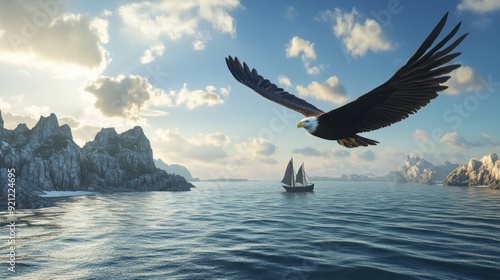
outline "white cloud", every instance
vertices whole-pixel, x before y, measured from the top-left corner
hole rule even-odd
[[[51,109],[47,106],[40,106],[32,105],[23,109],[30,116],[34,118],[38,118],[41,116],[47,116],[51,114]]]
[[[74,142],[75,141],[82,148],[85,144],[85,143],[94,139],[96,134],[101,131],[102,127],[87,124],[86,121],[80,121],[75,119],[71,117],[58,117],[59,126],[60,125],[66,124],[70,126]]]
[[[268,157],[274,154],[278,150],[277,146],[259,137],[260,138],[255,138],[250,142],[245,142],[238,144],[235,145],[236,149],[241,153],[247,154],[251,154],[257,157]]]
[[[107,53],[103,46],[108,42],[108,21],[97,17],[90,17],[86,15],[68,14],[63,14],[64,6],[56,1],[52,1],[52,6],[47,5],[47,1],[0,1],[0,33],[4,35],[0,37],[0,60],[42,69],[48,69],[58,72],[63,72],[68,76],[89,75],[103,70],[108,62]],[[65,71],[57,71],[62,69]]]
[[[116,77],[101,76],[89,84],[84,90],[90,93],[96,98],[95,105],[105,116],[112,117],[119,117],[136,120],[140,117],[142,111],[150,106],[167,106],[172,104],[171,100],[162,89],[155,88],[143,77],[132,75],[126,76],[120,75]]]
[[[413,135],[414,138],[418,140],[425,140],[429,139],[429,134],[425,131],[420,129],[416,129],[416,130]]]
[[[15,115],[11,113],[2,110],[1,114],[4,121],[4,127],[8,129],[12,129],[16,128],[19,124],[24,123],[29,128],[31,128],[35,126],[38,121],[40,117],[40,115],[33,115],[29,114],[19,115]]]
[[[474,69],[468,66],[463,66],[451,72],[451,77],[444,85],[449,86],[444,92],[451,94],[458,94],[466,92],[469,92],[482,89],[484,87],[478,79]]]
[[[206,134],[204,137],[205,143],[207,143],[211,144],[215,146],[223,147],[228,145],[230,142],[230,138],[226,135],[220,132],[215,132],[217,133]]]
[[[201,18],[211,23],[214,28],[224,33],[229,33],[233,38],[236,34],[236,26],[233,19],[228,12],[240,6],[239,0],[219,0],[211,1],[199,0],[199,11]]]
[[[323,100],[334,103],[339,104],[346,102],[347,98],[346,91],[344,87],[336,76],[331,76],[323,83],[319,83],[314,81],[306,87],[301,86],[297,86],[296,89],[301,96],[310,96],[320,100]]]
[[[205,41],[201,40],[195,40],[193,43],[193,49],[199,51],[203,50],[205,47]]]
[[[152,44],[149,49],[145,50],[144,54],[140,59],[142,64],[150,63],[156,59],[156,57],[162,56],[164,52],[165,48],[164,44],[161,42],[157,42],[153,44]]]
[[[290,87],[292,84],[290,80],[287,76],[283,75],[279,75],[278,79],[278,83],[285,86]]]
[[[111,10],[109,10],[105,9],[101,14],[103,16],[108,17],[114,14],[113,13]]]
[[[156,137],[152,139],[153,141],[163,143],[163,145],[157,145],[162,146],[168,145],[168,149],[161,151],[168,158],[178,160],[185,160],[186,158],[206,162],[211,162],[226,158],[228,154],[223,148],[229,138],[221,133],[208,134],[197,139],[191,139],[182,137],[178,129],[169,130],[157,129],[156,132]],[[205,139],[204,143],[198,139]]]
[[[450,133],[446,133],[440,138],[440,142],[441,142],[447,145],[460,149],[465,149],[473,146],[473,144],[462,137],[456,132],[448,132]]]
[[[185,36],[191,36],[199,34],[203,31],[207,31],[202,29],[208,23],[217,31],[235,36],[236,32],[236,26],[233,17],[228,13],[240,6],[239,0],[216,0],[212,1],[198,0],[183,0],[181,4],[177,1],[164,0],[157,2],[142,1],[144,2],[127,4],[119,7],[118,12],[125,23],[131,28],[136,30],[148,39],[157,40],[161,36],[166,36],[172,40],[177,40]]]
[[[482,133],[479,142],[481,146],[491,146],[496,147],[500,146],[500,140],[499,138],[495,138],[492,136],[486,133]]]
[[[9,109],[11,108],[11,104],[8,103],[2,100],[2,98],[0,98],[0,110],[3,109]]]
[[[329,22],[333,22],[333,30],[336,37],[342,39],[342,42],[347,51],[353,57],[360,57],[365,55],[369,51],[376,52],[392,50],[394,46],[391,42],[386,39],[381,28],[381,27],[377,21],[361,15],[355,8],[350,12],[343,12],[341,9],[337,8],[333,12],[329,10],[321,12],[316,18],[316,19]]]
[[[89,84],[84,90],[92,95],[88,103],[93,103],[95,107],[105,116],[110,117],[118,117],[138,121],[141,116],[156,116],[168,114],[164,111],[153,110],[152,107],[168,107],[184,105],[190,110],[200,106],[211,106],[224,103],[229,93],[230,88],[217,88],[211,85],[206,86],[204,90],[199,89],[190,91],[185,83],[179,91],[171,90],[168,94],[162,89],[156,88],[151,85],[146,78],[140,76],[132,75],[126,76],[120,75],[116,77],[101,76]]]
[[[294,36],[287,47],[286,52],[287,57],[298,57],[302,52],[302,56],[305,59],[311,60],[315,60],[316,59],[316,55],[314,49],[314,44],[297,36]]]
[[[320,67],[316,66],[311,66],[311,62],[316,60],[316,54],[314,50],[314,44],[295,35],[290,41],[286,49],[286,56],[290,58],[291,57],[297,57],[300,55],[301,59],[308,74],[313,75],[311,74],[316,74],[320,72]]]
[[[479,138],[473,141],[469,141],[457,133],[459,132],[450,132],[445,134],[440,138],[440,142],[459,150],[463,150],[468,149],[475,147],[496,147],[500,145],[500,139],[495,138],[488,134],[483,133]]]
[[[252,144],[254,151],[255,154],[262,156],[270,156],[274,154],[277,150],[277,146],[269,142],[259,138],[253,140]]]
[[[461,11],[471,11],[480,14],[482,14],[495,11],[500,9],[500,1],[496,0],[463,0],[458,4],[457,9]]]
[[[171,91],[170,95],[176,97],[176,105],[185,104],[188,109],[190,110],[203,105],[211,106],[224,103],[229,93],[229,88],[219,88],[218,94],[216,91],[216,87],[210,85],[206,86],[204,90],[199,89],[190,91],[187,87],[187,84],[184,84],[183,88],[179,92]]]

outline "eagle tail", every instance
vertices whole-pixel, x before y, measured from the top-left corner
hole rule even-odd
[[[338,143],[342,146],[349,148],[353,148],[361,146],[365,146],[374,145],[378,144],[379,142],[374,140],[362,137],[358,135],[354,135],[354,136],[337,140]]]

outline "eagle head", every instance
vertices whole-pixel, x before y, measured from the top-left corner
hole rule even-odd
[[[318,121],[317,117],[306,117],[297,123],[297,128],[303,127],[304,128],[310,133],[316,132],[315,131],[318,125]]]

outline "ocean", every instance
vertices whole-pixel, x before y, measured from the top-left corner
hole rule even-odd
[[[7,223],[2,219],[2,261],[0,265],[0,279],[288,279],[301,280],[324,279],[500,279],[500,191],[486,188],[449,187],[379,182],[316,182],[314,193],[286,193],[278,181],[251,181],[247,182],[196,182],[192,192],[159,192],[102,194],[61,199],[57,206],[34,210],[17,210],[15,234],[15,272],[9,271],[9,251]]]

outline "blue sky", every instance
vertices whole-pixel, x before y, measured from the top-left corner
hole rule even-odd
[[[2,78],[0,106],[7,128],[13,129],[21,121],[33,126],[41,115],[56,114],[62,123],[69,123],[79,146],[92,139],[100,128],[114,126],[119,133],[138,125],[142,126],[152,145],[155,157],[167,162],[185,165],[199,178],[240,177],[256,179],[279,179],[291,155],[297,161],[304,161],[310,175],[338,176],[343,173],[382,174],[397,167],[407,154],[422,156],[436,164],[446,161],[465,163],[471,158],[500,151],[500,132],[498,128],[500,96],[499,39],[497,35],[500,24],[500,2],[491,0],[431,1],[392,0],[386,1],[243,1],[237,0],[133,1],[0,1],[0,74]],[[361,135],[381,142],[376,147],[347,149],[334,142],[313,137],[294,126],[303,116],[264,99],[234,80],[225,65],[224,56],[236,56],[271,81],[326,111],[351,101],[386,81],[414,52],[447,10],[450,14],[444,32],[448,32],[461,20],[461,33],[471,33],[457,49],[463,54],[454,61],[464,65],[453,72],[446,91],[410,118],[386,128]]]

